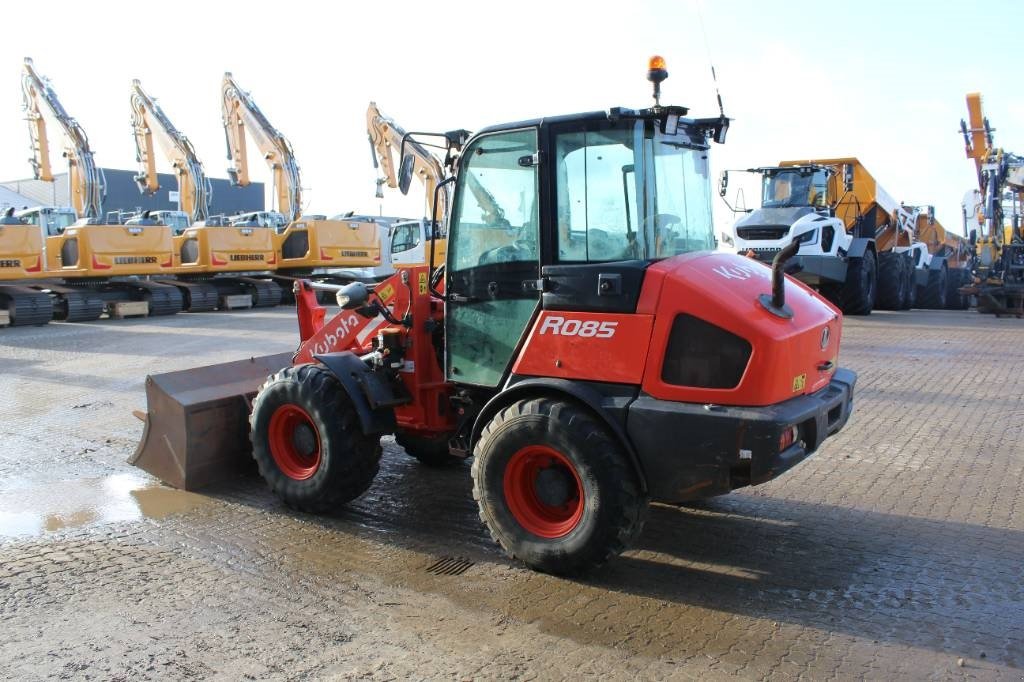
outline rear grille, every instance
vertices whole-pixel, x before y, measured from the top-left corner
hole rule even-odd
[[[748,341],[726,330],[687,314],[678,314],[673,322],[661,375],[664,382],[674,385],[704,388],[728,389],[737,386],[742,378],[750,358],[752,347]]]
[[[789,226],[751,226],[749,227],[739,227],[736,231],[739,238],[747,240],[778,240],[783,238],[789,233]]]

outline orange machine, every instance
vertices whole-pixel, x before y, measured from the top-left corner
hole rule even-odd
[[[188,138],[175,127],[154,98],[147,93],[136,78],[132,83],[131,99],[133,130],[141,173],[135,177],[141,191],[150,195],[159,189],[154,150],[154,137],[170,162],[177,176],[180,207],[195,224],[174,237],[175,269],[176,279],[161,279],[161,283],[177,287],[181,291],[186,309],[193,312],[238,306],[273,307],[281,301],[281,288],[266,276],[276,267],[277,259],[272,230],[208,224],[211,189],[200,160]]]
[[[227,172],[233,183],[242,186],[249,185],[249,177],[246,132],[253,138],[262,156],[272,171],[276,207],[287,218],[288,224],[274,235],[278,261],[276,273],[280,282],[289,292],[294,276],[312,277],[320,281],[330,281],[339,270],[379,266],[381,262],[381,238],[378,225],[374,221],[361,220],[329,219],[322,215],[302,215],[302,189],[298,165],[291,145],[285,136],[270,123],[248,92],[242,90],[230,73],[225,73],[222,83],[222,111],[230,166]]]
[[[1024,158],[994,146],[993,130],[983,113],[981,94],[971,93],[967,95],[968,121],[961,120],[961,129],[964,139],[966,156],[974,161],[978,179],[977,204],[969,209],[965,204],[965,226],[970,232],[976,252],[975,280],[963,293],[977,296],[979,311],[1005,315],[1024,316],[1024,221],[1022,217],[1024,201]]]
[[[406,452],[431,465],[472,457],[473,498],[491,535],[511,556],[540,571],[567,574],[587,572],[625,550],[641,533],[650,500],[679,504],[772,480],[810,456],[849,420],[856,374],[838,366],[843,316],[821,296],[784,276],[785,261],[797,251],[795,242],[779,253],[771,268],[735,254],[715,253],[707,161],[712,141],[724,142],[728,118],[691,119],[684,107],[660,105],[656,86],[654,107],[638,110],[616,108],[491,126],[460,143],[449,167],[454,200],[446,220],[449,245],[443,285],[425,266],[402,268],[372,289],[359,281],[336,289],[340,311],[329,321],[309,281],[297,285],[298,347],[292,352],[155,376],[147,379],[146,429],[132,462],[177,487],[194,488],[213,481],[252,456],[270,490],[289,505],[305,511],[329,513],[367,492],[380,468],[382,435],[400,434]],[[585,210],[569,213],[569,230],[561,233],[557,206],[586,206],[600,207],[604,220],[588,223]],[[663,59],[652,59],[648,77],[657,85],[667,76]],[[474,181],[495,199],[494,211],[481,212]],[[507,242],[493,247],[476,235],[497,228]],[[430,498],[408,513],[426,514],[449,502]],[[631,175],[637,192],[622,190]],[[591,159],[586,173],[569,173]],[[488,220],[503,213],[500,227]]]
[[[22,82],[25,108],[28,118],[34,156],[32,162],[36,178],[53,182],[49,158],[49,148],[44,107],[64,132],[66,143],[64,155],[68,159],[71,197],[79,221],[63,229],[59,228],[46,236],[46,277],[57,277],[77,286],[69,287],[58,284],[37,285],[55,298],[55,309],[60,319],[77,320],[96,319],[109,307],[120,302],[145,302],[149,315],[172,314],[182,310],[182,299],[178,289],[140,277],[167,275],[173,271],[174,261],[171,228],[159,225],[102,225],[103,177],[95,163],[88,139],[82,126],[67,113],[50,84],[36,72],[32,60],[25,58]]]
[[[11,208],[0,219],[0,326],[22,326],[48,323],[53,315],[52,301],[48,294],[16,282],[37,278],[42,272],[45,264],[44,243],[41,230],[36,226],[24,223],[14,216]]]

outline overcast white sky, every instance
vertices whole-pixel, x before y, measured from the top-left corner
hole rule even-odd
[[[999,146],[1024,152],[1024,101],[1011,48],[1018,43],[1024,3],[988,2],[976,11],[969,4],[864,0],[859,2],[635,1],[627,3],[518,1],[514,3],[392,1],[385,3],[263,2],[87,3],[56,1],[43,4],[5,3],[0,56],[0,180],[30,177],[28,132],[21,113],[20,70],[23,57],[32,56],[40,73],[49,77],[68,112],[83,124],[101,166],[135,169],[129,102],[130,80],[137,78],[195,145],[210,175],[224,178],[226,165],[219,96],[221,74],[229,69],[294,146],[302,171],[309,213],[333,213],[350,210],[419,216],[422,198],[404,199],[395,192],[378,203],[363,116],[371,98],[408,130],[470,128],[542,115],[650,104],[645,61],[653,52],[665,56],[671,76],[663,86],[665,102],[691,106],[693,116],[717,115],[698,7],[718,74],[727,114],[735,119],[727,146],[714,148],[713,170],[772,164],[788,158],[858,156],[894,198],[912,204],[934,204],[945,226],[960,230],[960,198],[976,182],[958,133],[966,91],[981,91]],[[250,167],[255,180],[269,181],[270,175],[257,157]],[[53,128],[53,167],[62,168],[60,137]],[[733,219],[716,196],[716,223]]]

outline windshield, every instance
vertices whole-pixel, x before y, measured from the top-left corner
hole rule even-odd
[[[824,169],[795,168],[793,169],[768,171],[764,173],[762,207],[768,208],[783,207],[822,207],[826,206],[827,173]]]
[[[703,138],[692,139],[681,126],[681,135],[663,135],[649,122],[637,121],[627,126],[594,131],[564,133],[556,137],[557,208],[559,259],[563,262],[595,262],[636,259],[653,259],[714,248],[707,150]]]
[[[265,211],[254,213],[246,214],[236,217],[231,220],[231,225],[237,227],[261,227],[279,229],[285,227],[288,223],[283,214],[275,211]]]
[[[172,228],[172,230],[176,235],[181,233],[190,226],[190,220],[188,214],[181,212],[166,212],[159,216],[162,223]]]

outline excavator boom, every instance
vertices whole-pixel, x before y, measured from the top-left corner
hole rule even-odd
[[[423,183],[425,191],[425,205],[424,216],[432,216],[434,191],[444,178],[444,172],[441,162],[420,143],[407,136],[407,132],[392,119],[382,114],[374,102],[370,102],[366,113],[368,134],[374,153],[374,164],[381,169],[388,187],[399,188],[399,182],[396,162],[403,148],[402,142],[404,138],[404,151],[414,159],[413,174]],[[448,210],[449,198],[447,187],[445,187],[438,198],[437,211],[432,217],[436,224],[441,224]]]
[[[302,204],[300,173],[291,144],[281,132],[274,128],[247,91],[242,90],[230,73],[225,73],[222,83],[222,113],[227,145],[228,158],[231,163],[228,173],[234,184],[245,186],[250,183],[245,131],[252,136],[261,154],[272,170],[277,209],[287,217],[290,223],[301,217]]]
[[[132,82],[131,104],[133,129],[141,172],[135,179],[145,194],[152,195],[160,188],[156,168],[154,150],[154,136],[173,167],[178,181],[179,199],[179,208],[189,214],[192,222],[205,221],[209,216],[209,206],[211,186],[193,146],[186,136],[177,130],[155,100],[144,91],[138,79]]]
[[[66,138],[66,155],[69,165],[69,178],[72,203],[79,217],[98,219],[102,216],[104,185],[100,171],[96,164],[85,132],[78,122],[67,113],[49,82],[37,73],[31,58],[25,58],[22,77],[23,105],[28,120],[33,149],[32,163],[36,178],[45,181],[53,181],[49,157],[49,148],[45,119],[42,110],[43,106],[62,128]]]

